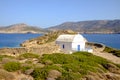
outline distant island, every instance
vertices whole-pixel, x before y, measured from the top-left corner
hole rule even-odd
[[[120,20],[92,20],[90,21],[85,21],[71,22],[66,22],[59,25],[48,28],[48,30],[56,31],[57,30],[71,30],[82,33],[120,33]]]
[[[47,31],[46,30],[35,26],[31,26],[24,23],[20,23],[18,24],[14,24],[9,26],[1,27],[0,28],[0,33],[46,33]]]
[[[89,20],[91,21],[86,21],[70,22],[65,22],[61,24],[54,26],[53,26],[46,28],[42,28],[34,26],[31,26],[24,23],[15,24],[8,26],[0,27],[0,33],[44,33],[52,31],[67,30],[71,30],[75,32],[86,33],[103,33],[107,34],[112,33],[120,33],[120,20]]]

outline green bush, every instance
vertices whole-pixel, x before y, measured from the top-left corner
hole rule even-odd
[[[80,66],[81,65],[72,63],[70,64],[64,64],[62,67],[63,69],[69,72],[78,72],[79,68],[80,70]]]
[[[5,64],[4,65],[4,69],[11,72],[14,71],[19,70],[21,66],[19,62],[9,62]]]
[[[22,54],[18,57],[21,58],[39,58],[39,55],[37,54],[29,53],[26,53]]]
[[[42,63],[44,63],[49,60],[53,62],[55,64],[61,64],[74,63],[76,62],[73,55],[67,54],[56,53],[51,55],[47,54],[44,54],[41,60]]]
[[[113,52],[113,56],[114,55],[118,57],[120,57],[120,50],[115,50],[117,51]]]
[[[65,72],[64,71],[61,67],[54,65],[48,65],[42,68],[35,68],[33,72],[31,74],[34,78],[36,80],[45,80],[46,77],[47,79],[48,72],[51,70],[57,70],[61,72]]]
[[[32,66],[25,66],[21,67],[23,73],[27,70],[32,68]]]
[[[31,74],[34,78],[36,80],[45,80],[46,76],[47,76],[47,72],[46,69],[42,68],[35,68],[33,72]]]
[[[120,69],[120,64],[116,64],[118,68],[119,67]]]

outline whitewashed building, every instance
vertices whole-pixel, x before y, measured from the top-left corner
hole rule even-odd
[[[86,51],[85,46],[85,44],[87,41],[82,35],[78,34],[74,35],[64,34],[65,35],[60,35],[56,40],[56,45],[57,43],[60,47],[61,51],[65,52],[66,53],[71,53],[77,51]]]

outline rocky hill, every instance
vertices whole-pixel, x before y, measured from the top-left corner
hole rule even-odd
[[[28,40],[27,40],[20,44],[22,48],[23,47],[33,47],[38,46],[42,44],[51,43],[49,42],[54,42],[60,34],[74,34],[76,33],[70,30],[64,30],[62,31],[58,31],[50,32],[42,36]]]
[[[69,30],[67,29],[71,30],[76,31],[83,33],[120,33],[120,20],[94,20],[90,21],[86,21],[72,22],[66,22],[62,24],[48,28],[50,30]]]
[[[44,29],[33,26],[30,26],[26,24],[22,23],[18,24],[16,24],[4,27],[0,27],[0,33],[43,33],[47,31],[45,30]]]

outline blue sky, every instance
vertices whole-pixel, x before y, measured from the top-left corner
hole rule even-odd
[[[94,20],[109,20],[120,19],[120,0],[0,0],[0,26],[5,26],[18,23],[25,23],[29,25],[32,25],[44,28],[57,25],[63,23],[63,22],[72,21],[77,21]]]

